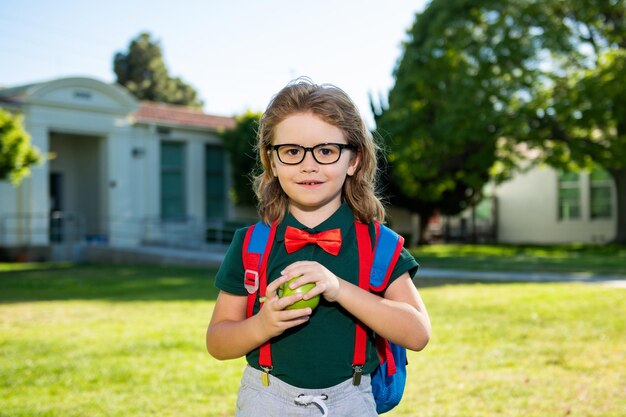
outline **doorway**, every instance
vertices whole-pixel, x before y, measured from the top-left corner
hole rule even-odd
[[[50,200],[50,242],[62,242],[82,240],[105,234],[105,220],[102,215],[103,211],[102,204],[105,200],[102,195],[104,188],[101,183],[103,166],[102,159],[104,138],[96,136],[65,133],[51,132],[49,138],[50,150],[54,157],[50,162],[49,186]]]

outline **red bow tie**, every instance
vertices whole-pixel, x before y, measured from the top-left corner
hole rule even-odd
[[[321,247],[324,251],[334,255],[338,255],[341,247],[341,232],[338,228],[314,234],[310,234],[299,229],[289,226],[287,226],[285,234],[285,246],[288,253],[293,253],[308,244],[316,244]]]

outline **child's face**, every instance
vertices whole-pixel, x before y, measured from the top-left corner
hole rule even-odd
[[[355,149],[343,149],[337,162],[329,164],[321,164],[315,160],[311,151],[306,152],[303,161],[296,165],[288,165],[279,160],[276,149],[271,151],[272,171],[279,181],[282,188],[289,198],[290,211],[298,218],[298,214],[309,214],[313,212],[321,218],[327,218],[340,207],[342,190],[346,177],[353,175],[359,162],[359,156]],[[320,144],[329,143],[347,144],[347,140],[341,130],[335,126],[325,122],[312,113],[297,113],[288,117],[275,127],[273,145],[293,144],[305,147],[313,147]]]

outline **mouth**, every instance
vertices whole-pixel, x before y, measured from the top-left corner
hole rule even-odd
[[[310,186],[320,185],[324,183],[321,181],[307,180],[309,181],[302,181],[298,182],[299,185]]]

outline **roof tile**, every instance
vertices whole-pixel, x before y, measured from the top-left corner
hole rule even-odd
[[[200,110],[191,107],[185,106],[145,101],[142,101],[138,110],[135,114],[136,119],[141,122],[147,122],[164,123],[170,125],[176,125],[208,129],[211,130],[228,129],[236,127],[236,122],[234,118],[225,116],[219,116],[207,114]]]

